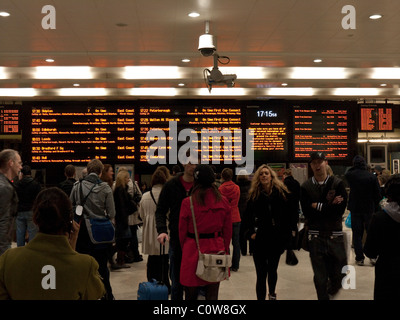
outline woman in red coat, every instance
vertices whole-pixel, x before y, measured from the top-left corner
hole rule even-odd
[[[223,196],[225,196],[229,202],[231,207],[232,223],[232,252],[232,262],[231,271],[238,271],[239,267],[240,257],[240,240],[239,235],[240,231],[241,219],[238,205],[240,197],[240,187],[232,181],[233,175],[233,170],[230,168],[224,168],[221,173],[222,183],[219,188],[219,190]]]
[[[220,193],[214,183],[215,179],[214,172],[209,165],[201,165],[196,166],[194,174],[195,181],[192,193],[192,198],[198,233],[200,249],[202,253],[217,253],[224,250],[228,255],[232,232],[232,224],[231,211],[229,203]],[[218,300],[219,283],[213,283],[207,282],[197,277],[195,273],[198,259],[198,251],[195,238],[192,214],[190,206],[190,198],[186,197],[182,202],[179,221],[179,236],[182,249],[182,257],[180,277],[180,282],[185,288],[185,300],[196,300],[199,287],[205,286],[206,300]]]

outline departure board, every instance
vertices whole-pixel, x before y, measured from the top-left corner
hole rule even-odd
[[[202,156],[200,160],[204,163],[223,163],[232,161],[240,161],[242,158],[242,144],[241,109],[232,107],[192,106],[183,107],[169,106],[165,107],[140,107],[140,162],[149,162],[147,152],[148,148],[154,148],[161,152],[151,152],[151,157],[158,158],[162,164],[166,156],[166,163],[171,163],[171,158],[177,157],[180,148],[188,142],[197,146],[196,151],[201,151]],[[154,140],[162,139],[166,142],[157,145],[153,142],[146,139],[146,135],[151,130],[160,130],[164,133],[160,137]]]
[[[253,148],[256,160],[264,160],[268,161],[275,160],[285,160],[288,154],[287,137],[287,110],[282,106],[276,107],[268,106],[270,107],[258,106],[248,106],[246,111],[247,127],[255,132],[250,142],[253,144]]]
[[[392,120],[393,109],[391,105],[385,104],[373,104],[369,105],[360,105],[360,131],[367,132],[392,131],[393,131],[393,118]]]
[[[324,152],[328,160],[337,160],[348,159],[351,152],[350,148],[349,111],[347,107],[326,107],[322,105],[317,107],[301,107],[295,106],[293,109],[293,131],[294,159],[309,159],[310,153],[318,151]]]
[[[133,107],[108,107],[80,105],[67,108],[46,106],[31,107],[31,163],[60,163],[64,162],[85,163],[94,158],[98,158],[105,163],[115,163],[135,160],[135,112]]]
[[[14,106],[0,106],[0,134],[8,135],[11,134],[20,134],[21,132],[20,122],[19,117],[19,108],[18,108]]]

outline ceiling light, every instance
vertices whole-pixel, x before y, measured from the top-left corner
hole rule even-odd
[[[186,85],[184,83],[180,83],[179,82],[178,86],[182,87]]]
[[[0,79],[6,79],[8,78],[7,74],[5,70],[6,70],[5,67],[0,67]]]
[[[396,143],[400,142],[400,139],[393,139],[387,138],[385,139],[358,139],[357,142],[360,143],[367,143],[365,142],[374,143]]]
[[[321,63],[322,61],[322,59],[314,59],[314,63]]]
[[[379,85],[382,87],[386,87],[387,85],[388,84],[383,83]]]
[[[1,13],[0,11],[0,16],[3,17],[7,17],[11,15],[7,12],[2,11]]]
[[[313,88],[303,87],[305,88],[272,88],[266,89],[266,95],[273,96],[311,96],[315,93]]]
[[[133,88],[129,90],[129,94],[133,96],[176,96],[177,94],[177,89],[173,88]]]
[[[219,68],[223,74],[236,74],[237,78],[242,79],[267,79],[272,76],[270,75],[266,68],[260,67],[221,67]]]
[[[294,67],[290,76],[291,79],[346,79],[347,77],[345,68],[327,67]]]
[[[78,83],[74,83],[73,86],[75,87],[79,87],[81,85]]]
[[[58,90],[58,95],[61,96],[106,96],[107,92],[105,88],[62,88]]]
[[[36,71],[34,77],[36,79],[92,79],[93,75],[90,67],[48,67],[36,67]]]
[[[182,79],[182,73],[178,67],[174,66],[126,66],[123,75],[123,79]]]
[[[400,79],[400,68],[372,68],[372,72],[371,77],[373,79]]]
[[[247,92],[244,88],[213,88],[211,92],[206,88],[202,88],[197,90],[198,94],[202,96],[245,96]]]
[[[49,58],[45,60],[46,62],[51,63],[55,61],[54,59]]]
[[[333,90],[333,95],[340,96],[374,96],[379,95],[379,89],[375,88],[337,88]]]
[[[196,12],[192,12],[187,15],[192,18],[196,18],[200,16],[200,14]]]
[[[369,17],[371,20],[376,20],[382,18],[382,15],[378,14],[374,14]]]
[[[281,86],[285,86],[284,87],[288,85],[287,83],[282,83]]]
[[[36,96],[36,90],[33,88],[1,88],[0,91],[0,96],[3,97],[31,97]]]
[[[183,61],[181,62],[187,63],[191,61],[190,59],[186,58],[185,58],[181,60]]]

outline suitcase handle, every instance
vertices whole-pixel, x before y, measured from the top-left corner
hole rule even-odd
[[[165,284],[164,271],[165,265],[164,267],[165,262],[164,264],[165,249],[165,245],[164,245],[160,243],[160,248],[161,264],[161,280],[162,284]]]

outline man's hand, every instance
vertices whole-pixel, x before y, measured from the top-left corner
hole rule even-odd
[[[340,204],[344,200],[342,196],[338,195],[340,196],[336,196],[333,201],[332,204]]]

